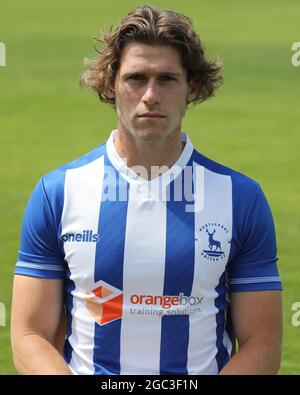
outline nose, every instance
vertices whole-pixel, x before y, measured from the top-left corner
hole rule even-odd
[[[144,93],[142,97],[142,102],[145,104],[149,104],[147,105],[152,106],[158,103],[159,103],[159,94],[157,85],[155,81],[152,81],[150,80],[147,85]]]

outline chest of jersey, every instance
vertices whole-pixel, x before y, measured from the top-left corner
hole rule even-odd
[[[188,200],[183,192],[179,200],[175,195],[174,184],[166,186],[166,193],[163,198],[142,189],[135,184],[129,185],[123,180],[127,194],[122,200],[119,194],[104,195],[103,178],[99,177],[99,169],[93,161],[88,170],[89,177],[81,170],[83,174],[76,174],[76,183],[71,172],[66,181],[66,193],[62,224],[62,234],[61,238],[64,243],[65,258],[68,264],[71,278],[75,285],[74,293],[83,301],[92,301],[95,307],[108,301],[111,305],[118,301],[117,314],[122,310],[122,314],[154,314],[161,315],[190,313],[189,309],[213,309],[219,283],[225,281],[225,270],[230,250],[230,243],[232,235],[232,210],[230,178],[214,174],[199,167],[190,181],[194,183],[192,200]],[[97,173],[98,183],[94,181],[93,173]]]

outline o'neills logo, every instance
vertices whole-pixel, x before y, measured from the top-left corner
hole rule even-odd
[[[91,230],[83,230],[83,232],[81,233],[67,233],[61,236],[61,240],[64,242],[77,242],[90,243],[88,242],[96,243],[98,242],[100,237],[98,233],[93,233],[93,231]]]
[[[130,302],[135,305],[140,305],[159,306],[165,309],[169,309],[176,306],[195,306],[200,305],[203,300],[203,297],[191,296],[185,296],[182,292],[177,296],[163,296],[143,295],[139,295],[135,294],[130,297]]]

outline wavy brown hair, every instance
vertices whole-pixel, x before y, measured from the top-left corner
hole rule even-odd
[[[97,92],[101,101],[106,103],[115,104],[114,93],[115,79],[120,66],[121,52],[125,45],[130,42],[139,42],[149,44],[156,44],[169,45],[177,49],[181,57],[183,67],[187,70],[187,82],[192,83],[193,91],[195,95],[193,102],[202,102],[214,94],[215,89],[222,83],[222,77],[219,73],[223,67],[222,63],[215,59],[208,59],[204,53],[204,48],[198,36],[194,30],[192,20],[182,14],[169,10],[160,10],[153,6],[145,5],[132,10],[120,23],[114,31],[103,32],[101,39],[95,39],[105,45],[100,51],[95,48],[99,55],[94,59],[85,59],[86,69],[82,75],[81,80],[81,86],[90,88]]]

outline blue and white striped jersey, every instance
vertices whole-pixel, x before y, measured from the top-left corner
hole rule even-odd
[[[276,243],[273,220],[268,203],[260,187],[256,182],[241,174],[208,159],[195,150],[186,133],[181,133],[185,146],[179,158],[172,168],[149,182],[129,168],[115,150],[113,131],[108,141],[83,157],[42,177],[34,190],[27,206],[23,223],[21,244],[15,273],[35,277],[64,279],[68,326],[65,344],[65,359],[73,373],[79,374],[217,374],[229,359],[232,347],[230,322],[227,318],[230,292],[266,290],[281,290],[281,285],[276,262]]]

